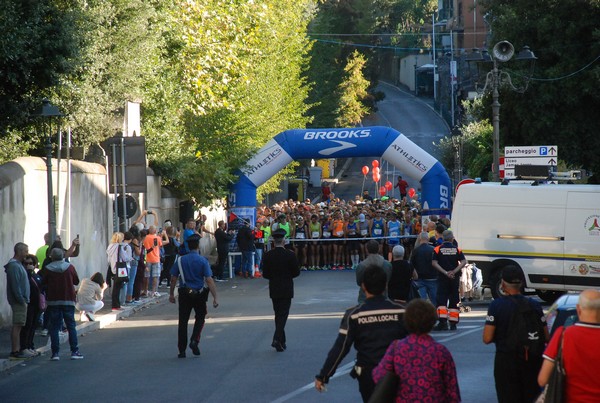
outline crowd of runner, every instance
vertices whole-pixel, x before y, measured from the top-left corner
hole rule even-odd
[[[286,246],[297,254],[302,270],[353,270],[366,256],[365,245],[369,239],[376,239],[380,245],[380,253],[390,261],[393,247],[400,244],[405,247],[405,257],[410,256],[417,235],[422,231],[427,231],[436,239],[441,238],[441,232],[450,226],[449,220],[432,216],[427,217],[424,229],[420,205],[416,197],[405,197],[400,200],[393,198],[372,199],[367,193],[348,201],[337,198],[318,203],[311,203],[310,198],[301,202],[292,200],[282,201],[270,207],[263,205],[257,208],[257,221],[254,230],[257,261],[255,263],[259,267],[262,253],[270,248],[270,233],[279,228],[286,230]],[[439,232],[439,236],[435,236],[436,228]]]

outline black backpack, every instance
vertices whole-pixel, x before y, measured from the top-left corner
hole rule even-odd
[[[545,348],[545,339],[544,324],[528,298],[516,297],[518,298],[508,297],[517,307],[512,314],[508,331],[506,345],[518,354],[519,357],[527,361],[531,357],[541,357]]]

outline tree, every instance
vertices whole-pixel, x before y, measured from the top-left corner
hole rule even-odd
[[[193,199],[199,204],[210,204],[214,199],[225,199],[232,183],[237,180],[236,170],[242,167],[253,153],[279,132],[296,127],[305,127],[308,122],[306,99],[308,87],[301,73],[306,69],[309,44],[306,34],[306,19],[310,12],[312,1],[274,0],[250,1],[245,2],[213,0],[204,2],[177,2],[171,30],[179,33],[183,41],[169,45],[172,51],[169,64],[176,67],[178,73],[167,73],[174,67],[167,67],[163,73],[182,84],[185,102],[180,105],[181,132],[168,134],[169,140],[165,140],[160,121],[148,136],[160,146],[147,149],[153,160],[153,166],[169,184],[178,189],[181,196]],[[283,173],[259,189],[259,193],[276,189]],[[170,146],[162,149],[161,144]]]
[[[489,12],[492,31],[492,45],[501,40],[509,40],[517,51],[524,45],[530,46],[538,58],[535,68],[535,73],[528,90],[523,95],[507,90],[500,90],[501,113],[500,134],[501,146],[514,145],[556,144],[559,148],[559,156],[570,165],[578,165],[591,170],[597,175],[600,171],[600,156],[596,151],[600,146],[600,137],[596,135],[600,123],[597,112],[600,108],[600,94],[597,90],[600,80],[600,32],[597,22],[600,17],[600,2],[596,0],[577,2],[554,0],[539,2],[532,0],[484,0],[483,3]],[[509,70],[512,76],[519,80],[526,72],[518,69],[520,63],[512,61],[501,67]],[[491,108],[485,107],[489,117]]]
[[[37,136],[36,127],[32,126],[31,117],[37,113],[36,109],[40,107],[42,98],[49,95],[52,89],[60,83],[64,75],[71,73],[76,66],[79,52],[79,42],[77,32],[77,22],[80,16],[77,9],[72,9],[66,2],[45,0],[29,1],[0,0],[2,15],[0,19],[0,30],[2,34],[2,45],[0,49],[0,128],[0,163],[24,154],[32,148],[31,139]]]
[[[339,106],[336,112],[337,116],[336,121],[336,127],[353,127],[359,125],[364,117],[369,111],[362,102],[367,96],[367,89],[369,86],[369,81],[364,78],[363,71],[366,61],[364,57],[359,52],[354,51],[350,58],[344,70],[345,76],[338,88],[339,98]]]

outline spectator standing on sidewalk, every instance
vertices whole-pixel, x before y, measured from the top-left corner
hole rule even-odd
[[[286,343],[285,326],[289,313],[294,292],[293,278],[298,277],[300,273],[299,264],[295,253],[285,248],[284,239],[286,234],[284,230],[278,229],[272,233],[275,244],[275,248],[265,254],[263,264],[263,277],[269,281],[269,295],[272,301],[275,318],[275,330],[271,346],[279,352],[284,351],[287,347]]]
[[[124,234],[120,232],[114,232],[107,250],[107,255],[112,275],[112,287],[111,298],[112,310],[116,311],[121,309],[120,294],[122,289],[128,278],[119,277],[117,273],[117,263],[122,262],[126,263],[128,270],[132,261],[134,262],[129,244],[124,242]]]
[[[64,251],[60,248],[55,248],[51,250],[50,255],[52,262],[48,264],[42,277],[42,284],[46,287],[47,293],[47,301],[48,307],[46,312],[50,318],[50,331],[52,356],[50,360],[55,361],[60,360],[59,353],[60,342],[59,337],[59,331],[64,320],[68,331],[71,354],[71,359],[75,360],[84,358],[79,351],[76,325],[74,315],[76,300],[75,286],[79,284],[79,279],[76,271],[73,265],[68,262],[64,261]]]
[[[171,277],[169,302],[176,303],[174,291],[179,278],[178,298],[179,302],[178,335],[178,358],[186,358],[188,326],[189,318],[193,308],[195,314],[195,320],[189,346],[195,356],[200,356],[199,343],[207,312],[206,304],[209,291],[213,297],[213,307],[218,308],[216,288],[212,276],[212,272],[208,260],[199,254],[200,235],[195,234],[188,238],[189,253],[178,258],[171,269]]]
[[[159,281],[159,286],[161,283],[164,278],[166,286],[170,286],[170,270],[175,261],[179,251],[180,244],[178,240],[176,227],[171,226],[166,226],[163,230],[167,235],[169,242],[163,246],[164,254],[164,260]]]
[[[155,226],[151,225],[148,230],[148,234],[145,238],[143,242],[144,249],[146,250],[146,271],[145,280],[146,278],[152,283],[148,284],[147,293],[155,297],[159,297],[160,295],[157,290],[158,288],[158,281],[160,277],[161,268],[160,253],[160,249],[165,245],[169,244],[169,240],[164,230],[161,234],[157,235],[157,229]]]
[[[30,297],[30,286],[26,270],[23,265],[23,261],[29,252],[26,244],[19,242],[14,247],[14,257],[4,266],[7,278],[7,298],[12,311],[11,348],[11,352],[9,358],[12,360],[25,359],[34,356],[30,353],[22,350],[25,347],[20,345],[20,335],[22,328],[26,325],[27,309]]]
[[[42,291],[41,277],[36,273],[36,269],[38,266],[38,261],[36,255],[28,254],[23,261],[23,265],[27,272],[30,288],[30,299],[27,308],[27,316],[25,326],[21,329],[20,336],[20,346],[22,350],[26,350],[35,356],[39,355],[35,348],[34,341],[35,332],[42,310],[40,302]]]

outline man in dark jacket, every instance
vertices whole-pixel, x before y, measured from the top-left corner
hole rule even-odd
[[[33,356],[32,352],[27,351],[25,346],[20,346],[20,336],[21,330],[26,323],[27,309],[30,298],[30,288],[27,273],[22,263],[28,252],[28,246],[20,241],[14,247],[14,257],[4,266],[7,280],[7,299],[12,311],[11,347],[10,360],[17,360],[29,358]]]
[[[392,341],[405,337],[407,333],[403,322],[404,306],[389,300],[384,296],[387,282],[387,274],[380,265],[371,265],[365,268],[361,286],[364,290],[366,295],[365,302],[347,310],[341,322],[337,339],[328,354],[327,358],[315,380],[315,388],[321,392],[325,390],[325,385],[335,373],[338,366],[354,345],[357,352],[356,364],[351,373],[352,377],[358,380],[360,392],[364,402],[368,402],[375,386],[371,374],[372,370],[378,364]]]
[[[223,281],[223,273],[225,265],[228,259],[229,250],[230,246],[230,241],[233,239],[232,230],[226,231],[226,224],[222,219],[217,223],[218,227],[214,234],[215,239],[216,241],[218,256],[217,264],[215,269],[214,274],[216,281]]]
[[[253,279],[253,255],[255,251],[254,240],[254,234],[251,228],[249,222],[245,221],[243,226],[238,230],[237,238],[236,238],[239,249],[242,254],[242,262],[241,275],[246,278]]]
[[[286,342],[285,327],[294,294],[293,278],[299,276],[300,270],[297,258],[294,252],[285,248],[285,241],[284,239],[287,231],[280,229],[273,232],[272,236],[274,240],[275,248],[265,254],[263,261],[263,277],[269,281],[269,294],[272,301],[275,317],[275,330],[273,338],[272,345],[278,352],[283,352],[287,347]]]
[[[74,314],[76,299],[76,295],[74,286],[79,284],[79,279],[76,271],[73,265],[68,262],[64,261],[64,250],[60,248],[53,248],[50,253],[50,257],[52,261],[42,272],[42,285],[46,286],[47,294],[47,308],[46,313],[50,318],[50,330],[52,355],[51,360],[56,361],[60,360],[59,353],[59,331],[64,319],[68,332],[72,360],[84,359],[79,350],[78,345],[77,332]]]
[[[417,273],[418,278],[415,282],[419,290],[420,297],[424,299],[429,298],[433,305],[437,307],[436,297],[437,291],[437,282],[438,274],[437,270],[433,267],[432,262],[434,247],[429,242],[429,236],[427,232],[422,232],[419,234],[418,245],[414,250],[411,256],[410,260]]]

